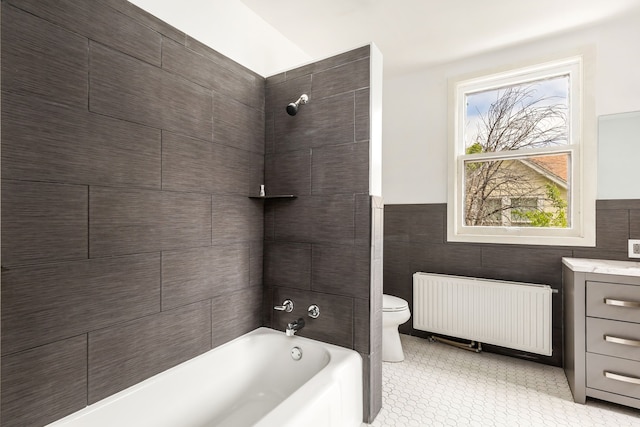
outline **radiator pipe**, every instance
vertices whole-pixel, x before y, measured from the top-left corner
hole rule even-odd
[[[466,350],[471,351],[478,353],[482,351],[482,345],[478,342],[472,341],[468,344],[458,342],[439,337],[432,335],[430,338],[430,340],[439,342],[456,347]]]

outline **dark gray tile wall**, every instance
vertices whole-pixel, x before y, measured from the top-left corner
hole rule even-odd
[[[264,181],[265,79],[237,64],[124,0],[7,0],[2,2],[2,349],[2,426],[42,426],[263,324],[263,202],[248,199]]]
[[[384,230],[384,293],[400,296],[412,304],[412,274],[416,271],[546,284],[559,291],[552,296],[553,355],[549,357],[491,346],[482,346],[486,350],[529,359],[552,365],[562,366],[562,330],[563,326],[562,305],[562,257],[596,258],[619,260],[627,260],[627,239],[640,236],[640,200],[604,200],[596,202],[596,247],[537,246],[453,243],[446,242],[446,204],[402,205],[385,205]],[[412,329],[412,320],[400,326],[400,332],[425,337],[425,332]]]
[[[20,94],[10,91],[11,86],[3,83],[2,116],[3,127],[2,178],[48,182],[71,183],[89,185],[128,186],[159,189],[161,184],[161,134],[160,130],[92,113],[87,110],[85,101],[74,106],[66,106],[33,94]],[[9,66],[5,65],[3,75],[10,75]],[[87,85],[85,80],[77,84]]]
[[[82,0],[11,0],[10,3],[21,9],[72,32],[76,33],[87,39],[95,41],[157,66],[161,65],[161,54],[162,34],[139,22],[142,18],[133,18],[147,14],[138,9],[133,17],[122,13],[104,2],[89,2]]]
[[[138,60],[118,51],[90,41],[89,98],[89,109],[93,112],[187,135],[206,140],[212,140],[213,131],[212,120],[212,96],[211,91],[164,69]],[[189,67],[191,63],[187,62],[182,66]]]
[[[87,335],[82,335],[41,346],[23,352],[2,357],[1,391],[3,425],[32,426],[47,424],[70,413],[81,409],[87,404]]]
[[[374,328],[381,330],[381,311],[376,308],[381,297],[373,298],[377,292],[381,294],[381,273],[377,287],[372,286],[372,200],[369,194],[369,46],[267,78],[266,84],[265,181],[267,194],[295,194],[297,199],[268,200],[265,205],[265,320],[276,329],[284,330],[287,323],[303,316],[306,324],[300,335],[358,350],[364,359],[364,420],[372,420],[380,409],[381,385],[380,339],[372,336]],[[285,110],[287,104],[297,100],[303,92],[309,95],[309,104],[301,105],[296,116],[289,116]],[[275,312],[273,306],[282,304],[285,299],[292,299],[296,305],[292,313]],[[307,307],[316,303],[322,312],[318,320],[307,317]]]
[[[202,353],[211,348],[211,301],[207,300],[182,307],[107,328],[90,332],[88,336],[88,404],[93,403],[108,396]]]
[[[100,258],[60,263],[50,263],[8,268],[3,274],[2,287],[2,351],[5,355],[95,330],[120,322],[160,312],[160,254],[154,253],[123,257]]]

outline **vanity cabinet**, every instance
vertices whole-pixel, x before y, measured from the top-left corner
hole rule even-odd
[[[635,262],[563,258],[564,322],[564,368],[575,401],[584,404],[588,396],[633,407],[640,408],[640,262]]]

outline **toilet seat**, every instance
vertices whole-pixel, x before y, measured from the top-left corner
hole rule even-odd
[[[390,295],[383,294],[383,312],[394,312],[403,311],[408,309],[408,305],[407,301],[397,297]]]

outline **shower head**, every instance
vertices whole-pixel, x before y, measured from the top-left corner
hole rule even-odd
[[[289,115],[294,116],[297,114],[298,110],[300,104],[305,104],[307,103],[309,98],[306,94],[302,94],[298,100],[287,105],[286,110]]]

